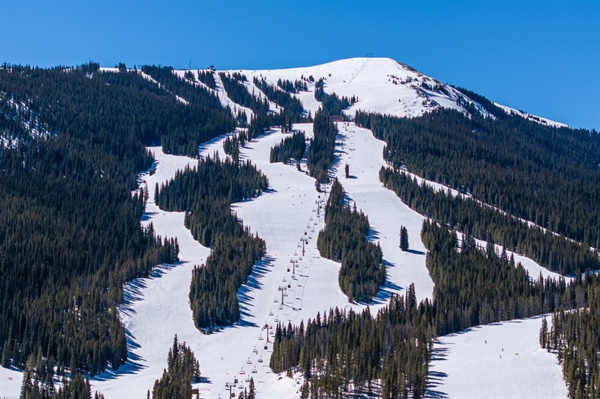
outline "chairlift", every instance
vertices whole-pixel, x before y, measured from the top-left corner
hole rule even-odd
[[[255,366],[252,371],[252,373],[257,373],[257,370]]]
[[[262,357],[259,357],[258,361],[259,363],[263,363],[263,361]]]
[[[265,339],[261,336],[263,335],[259,336],[259,340],[263,340]]]
[[[252,364],[252,361],[248,358],[246,363],[248,364]]]

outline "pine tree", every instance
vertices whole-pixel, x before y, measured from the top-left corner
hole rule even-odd
[[[408,233],[406,227],[402,226],[401,225],[400,234],[400,245],[399,245],[402,251],[407,251],[409,248]]]

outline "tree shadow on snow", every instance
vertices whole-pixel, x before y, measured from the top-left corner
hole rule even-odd
[[[134,304],[144,298],[142,291],[147,287],[148,279],[159,278],[169,270],[186,262],[178,262],[171,264],[162,264],[155,267],[149,276],[135,279],[127,283],[124,288],[124,302],[119,308],[119,313],[130,316],[135,313]],[[135,351],[142,347],[136,342],[135,338],[129,329],[125,329],[127,348],[127,361],[116,370],[109,369],[91,379],[95,381],[105,381],[115,379],[123,375],[134,374],[147,367],[143,365],[143,359]]]
[[[428,379],[425,398],[436,399],[446,399],[450,397],[447,394],[438,390],[444,381],[448,376],[445,372],[435,371],[430,368],[428,374]],[[449,348],[445,347],[446,344],[442,343],[438,340],[435,340],[435,346],[432,352],[431,361],[443,361],[447,359]]]
[[[126,363],[122,365],[116,370],[109,369],[103,373],[95,376],[90,380],[95,381],[106,381],[115,379],[127,374],[135,374],[148,366],[142,364],[143,359],[139,355],[134,352],[134,350],[139,349],[140,345],[135,342],[135,338],[127,328],[125,331],[126,336],[128,357]]]
[[[248,321],[247,319],[252,316],[252,312],[250,312],[251,302],[254,298],[251,294],[253,291],[261,289],[262,285],[260,281],[267,272],[269,268],[273,265],[274,258],[268,255],[267,255],[256,262],[253,267],[252,272],[248,278],[246,283],[239,288],[237,292],[240,310],[240,319],[235,325],[241,327],[256,326],[256,324]]]
[[[204,151],[211,145],[229,136],[226,134],[223,135],[221,135],[214,138],[205,142],[198,146],[198,152],[200,153]],[[207,154],[210,155],[212,158],[212,154]]]

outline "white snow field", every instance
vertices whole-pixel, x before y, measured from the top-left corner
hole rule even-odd
[[[380,183],[378,173],[385,164],[382,153],[385,143],[374,138],[371,131],[344,122],[338,123],[339,133],[336,148],[336,162],[330,174],[339,178],[351,203],[367,215],[372,229],[369,239],[381,245],[388,277],[378,296],[370,303],[350,303],[337,284],[340,264],[320,257],[316,244],[318,232],[323,228],[323,212],[326,194],[315,191],[315,181],[305,173],[306,167],[269,162],[270,149],[288,135],[277,129],[247,143],[241,151],[242,158],[249,159],[269,178],[269,189],[257,198],[232,205],[232,211],[267,243],[267,256],[256,264],[248,282],[238,290],[242,315],[240,322],[211,335],[203,335],[194,326],[188,297],[193,267],[204,263],[211,250],[196,242],[183,224],[183,213],[162,211],[154,203],[154,187],[172,178],[177,171],[196,164],[196,159],[165,154],[160,147],[152,147],[157,163],[155,174],[142,175],[141,185],[148,187],[149,199],[142,225],[152,223],[158,235],[178,238],[180,249],[178,265],[158,265],[151,276],[127,283],[125,303],[119,310],[129,337],[129,361],[114,373],[108,372],[91,380],[92,387],[110,399],[122,398],[143,399],[166,367],[167,355],[175,334],[194,351],[199,361],[203,380],[196,385],[202,398],[227,398],[230,393],[225,386],[229,383],[237,396],[248,384],[247,379],[254,377],[258,398],[299,398],[300,377],[273,374],[268,367],[272,347],[273,327],[279,322],[297,324],[332,308],[361,310],[370,305],[372,312],[385,305],[392,294],[401,293],[413,282],[419,300],[432,297],[433,284],[425,265],[426,251],[420,239],[423,217],[410,209]],[[478,327],[437,339],[430,373],[429,398],[501,398],[566,397],[566,387],[556,357],[540,348],[537,342],[541,317]],[[383,58],[354,58],[317,66],[276,70],[240,71],[248,77],[250,90],[254,76],[263,77],[274,86],[278,79],[325,78],[325,92],[349,97],[358,96],[358,102],[345,112],[352,116],[357,109],[400,116],[417,116],[441,106],[465,111],[464,104],[479,105],[452,88],[391,59]],[[0,368],[0,398],[19,398],[22,372]],[[295,94],[313,115],[321,104],[314,99],[314,83],[307,82],[309,91]],[[224,159],[222,136],[200,147],[201,156],[217,154]],[[249,120],[253,111],[232,103],[216,74],[218,96],[222,104],[245,111]],[[516,256],[536,279],[539,274],[556,276],[529,259]],[[408,228],[410,251],[399,250],[399,233],[401,224]],[[293,128],[305,131],[308,137],[312,136],[312,124],[297,124]],[[344,168],[348,163],[350,178],[345,177]]]
[[[357,109],[365,111],[402,116],[419,116],[428,111],[440,107],[456,109],[466,112],[464,105],[473,104],[486,115],[489,114],[480,105],[448,85],[442,83],[390,58],[362,58],[358,57],[336,61],[316,66],[270,70],[244,70],[234,71],[244,73],[251,82],[254,76],[263,77],[272,85],[276,85],[278,79],[299,80],[303,77],[308,80],[311,75],[316,83],[322,77],[325,83],[325,92],[348,97],[357,96],[359,101],[344,112],[352,117]],[[309,91],[296,94],[302,103],[306,111],[316,112],[321,103],[314,99],[314,83],[307,82]]]
[[[454,399],[465,398],[479,399],[488,398],[533,398],[548,399],[559,398],[563,399],[568,397],[568,392],[557,357],[539,346],[538,338],[542,317],[538,316],[534,318],[497,323],[477,327],[438,338],[434,344],[433,359],[430,365],[427,398],[436,399],[450,398]]]

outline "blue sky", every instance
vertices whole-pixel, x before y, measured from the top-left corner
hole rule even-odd
[[[396,59],[442,81],[469,89],[500,103],[577,127],[600,130],[600,1],[530,1],[306,1],[281,0],[213,1],[118,1],[0,0],[0,62],[45,66],[76,65],[92,60],[109,67],[124,61],[128,66],[148,64],[170,65],[176,68],[204,68],[212,64],[219,69],[268,69],[319,64],[333,60],[370,54]]]

